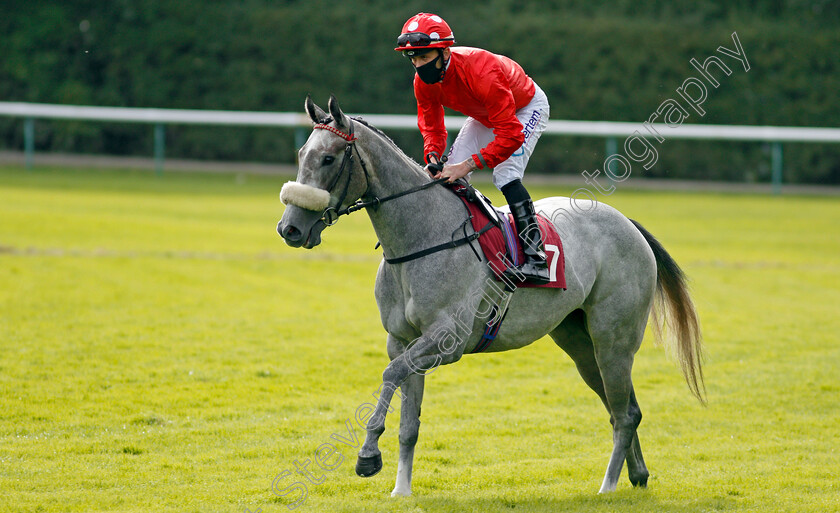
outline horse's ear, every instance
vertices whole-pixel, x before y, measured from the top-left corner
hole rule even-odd
[[[307,95],[305,102],[305,109],[313,123],[317,124],[322,122],[328,117],[325,111],[316,105],[314,103],[311,99],[311,95]]]
[[[347,118],[341,110],[337,100],[335,96],[331,94],[328,104],[329,111],[336,123],[338,128],[347,128],[349,125]]]

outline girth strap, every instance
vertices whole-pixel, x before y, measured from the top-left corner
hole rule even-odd
[[[491,312],[490,319],[487,323],[481,338],[477,344],[468,354],[472,354],[486,351],[490,347],[497,336],[508,311],[508,304],[507,301],[503,307],[504,311],[499,316],[499,306],[494,304]]]

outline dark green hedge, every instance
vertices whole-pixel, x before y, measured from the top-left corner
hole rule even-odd
[[[840,115],[840,3],[823,1],[570,1],[400,2],[372,0],[362,2],[230,0],[201,1],[1,1],[3,15],[0,19],[0,100],[114,106],[281,111],[300,111],[307,92],[322,104],[334,92],[347,112],[414,114],[411,67],[391,49],[404,19],[421,10],[437,11],[452,24],[459,44],[483,47],[516,58],[549,95],[553,119],[610,120],[643,123],[666,98],[679,99],[676,90],[686,78],[699,74],[688,62],[717,54],[734,71],[730,77],[717,74],[721,86],[709,90],[702,117],[694,113],[686,122],[719,124],[837,126]],[[660,157],[656,166],[638,176],[763,181],[769,177],[769,154],[765,144],[670,140],[658,146]],[[295,158],[294,135],[291,129],[268,129],[171,126],[167,127],[167,155],[177,157],[291,162]],[[151,154],[151,127],[138,125],[38,121],[38,150],[143,155]],[[531,172],[574,173],[603,167],[604,140],[547,136],[540,144],[531,164]],[[785,181],[840,184],[840,145],[786,144]],[[21,121],[0,117],[0,146],[22,148]],[[748,72],[736,61],[715,51],[720,46],[734,49],[731,33],[736,31],[751,66]],[[398,143],[419,160],[420,138],[418,133],[389,131]]]

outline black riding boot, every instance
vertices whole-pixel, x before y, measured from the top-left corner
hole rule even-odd
[[[544,244],[537,220],[533,201],[529,198],[510,205],[518,235],[523,248],[526,260],[517,270],[517,274],[524,276],[525,280],[537,284],[546,284],[550,282],[550,273],[544,248]]]

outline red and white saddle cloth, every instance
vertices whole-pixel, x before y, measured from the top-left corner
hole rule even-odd
[[[497,210],[499,219],[491,219],[485,209],[495,209],[488,201],[484,206],[479,204],[483,196],[473,197],[465,186],[457,183],[450,187],[464,202],[471,215],[472,228],[477,232],[491,222],[495,223],[493,227],[478,238],[479,244],[489,265],[497,280],[505,282],[509,287],[520,288],[555,288],[566,289],[565,264],[562,242],[551,222],[542,215],[538,215],[538,221],[550,271],[551,281],[546,284],[540,284],[511,280],[511,275],[515,276],[515,272],[505,273],[508,268],[521,265],[526,259],[518,237],[512,215]]]

